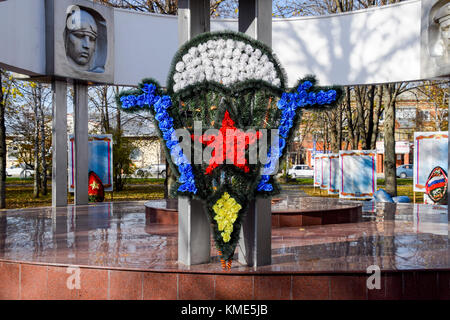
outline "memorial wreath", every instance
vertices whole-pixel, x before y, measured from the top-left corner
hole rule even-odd
[[[165,90],[153,79],[144,79],[138,89],[122,92],[117,98],[118,104],[127,112],[148,110],[156,121],[159,134],[163,140],[168,162],[177,178],[173,193],[203,200],[213,229],[216,246],[221,256],[223,269],[230,268],[233,255],[238,242],[241,225],[251,202],[257,197],[269,197],[279,192],[280,188],[274,177],[278,169],[278,163],[285,154],[286,147],[291,140],[301,118],[301,110],[336,106],[342,92],[339,87],[318,87],[313,76],[302,78],[294,88],[287,89],[285,72],[269,47],[241,33],[229,32],[212,32],[199,35],[182,46],[174,56]],[[265,157],[255,160],[254,153],[257,142],[271,140],[271,146],[262,151]],[[205,155],[208,160],[192,161],[191,155]],[[189,133],[181,137],[179,128]]]

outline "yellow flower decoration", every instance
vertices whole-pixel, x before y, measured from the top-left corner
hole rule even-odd
[[[217,222],[219,231],[223,231],[221,234],[224,242],[229,242],[231,238],[230,236],[233,230],[233,224],[238,216],[237,214],[242,207],[239,203],[226,192],[225,192],[219,200],[213,205],[213,209],[216,214],[214,218]]]

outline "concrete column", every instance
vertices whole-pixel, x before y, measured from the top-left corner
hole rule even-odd
[[[271,199],[267,198],[258,198],[250,204],[249,210],[241,227],[238,254],[239,262],[246,265],[256,267],[271,264]]]
[[[179,44],[180,46],[186,42],[193,37],[199,34],[210,31],[210,4],[209,0],[178,0],[178,26]]]
[[[250,205],[248,214],[244,221],[240,232],[239,249],[239,262],[251,266],[259,266],[271,264],[271,199],[258,199]],[[261,41],[270,47],[272,46],[272,0],[239,0],[239,15],[238,30],[257,40]]]
[[[85,84],[76,82],[74,85],[74,118],[75,144],[74,149],[75,153],[74,158],[75,181],[74,202],[75,205],[79,205],[88,204],[88,127],[88,106],[87,85]]]
[[[54,80],[52,84],[53,103],[52,108],[52,206],[54,207],[67,205],[67,194],[68,190],[67,173],[68,163],[67,142],[67,83],[64,81]]]
[[[239,0],[239,15],[238,30],[257,40],[261,41],[270,47],[272,46],[272,0]]]
[[[186,265],[191,265],[210,262],[210,237],[211,227],[202,202],[198,200],[193,200],[186,197],[178,197],[178,209],[179,213],[178,220],[178,261]],[[210,4],[209,0],[178,0],[178,25],[179,45],[182,45],[193,37],[199,34],[210,31]]]
[[[68,245],[67,240],[68,240],[67,236],[69,231],[68,224],[70,223],[69,214],[73,207],[69,205],[65,208],[61,208],[52,207],[52,235],[55,246],[56,244],[56,249],[65,248],[67,251]]]
[[[192,265],[206,263],[210,262],[210,250],[211,246],[210,241],[210,232],[211,228],[202,202],[198,200],[193,200],[186,197],[178,197],[178,262],[188,265]]]

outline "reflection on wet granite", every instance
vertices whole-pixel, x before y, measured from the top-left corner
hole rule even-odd
[[[9,260],[53,264],[89,266],[129,269],[142,269],[205,272],[222,272],[215,247],[211,249],[213,263],[188,267],[177,264],[177,226],[153,224],[146,221],[144,201],[107,203],[85,206],[58,208],[40,208],[0,211],[0,260]],[[234,263],[231,272],[287,272],[291,273],[302,272],[365,271],[369,265],[378,264],[382,270],[436,269],[450,269],[447,206],[437,206],[413,204],[399,204],[364,202],[361,220],[357,223],[335,224],[297,228],[273,228],[272,233],[272,265],[254,269]]]
[[[360,203],[353,201],[343,200],[335,198],[331,198],[309,197],[303,196],[299,197],[296,193],[291,191],[292,192],[284,192],[279,196],[275,197],[276,202],[272,204],[272,212],[300,212],[304,211],[311,212],[318,211],[316,212],[325,211],[338,210],[342,209],[351,208],[361,205]]]
[[[334,198],[323,198],[315,197],[299,196],[297,192],[284,192],[279,196],[272,199],[272,212],[316,212],[338,210],[357,207],[363,205],[362,203],[354,201],[343,200]],[[177,199],[171,199],[169,200],[153,200],[149,201],[145,204],[153,208],[177,211],[178,210],[177,203]]]

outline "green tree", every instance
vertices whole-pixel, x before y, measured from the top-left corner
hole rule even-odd
[[[124,137],[121,128],[117,128],[112,132],[114,141],[113,148],[113,164],[114,172],[113,170],[114,184],[115,190],[119,191],[123,190],[126,182],[126,176],[133,173],[134,169],[130,156],[134,148],[133,144]]]
[[[21,93],[20,90],[17,89],[15,81],[10,73],[0,68],[0,208],[6,208],[6,162],[7,158],[6,131],[5,120],[6,110]]]
[[[448,109],[450,96],[449,93],[449,81],[434,81],[425,81],[422,86],[417,87],[418,91],[425,95],[427,98],[428,102],[432,104],[433,108],[433,113],[430,114],[434,125],[434,130],[439,131],[443,130],[447,130],[448,126]]]

